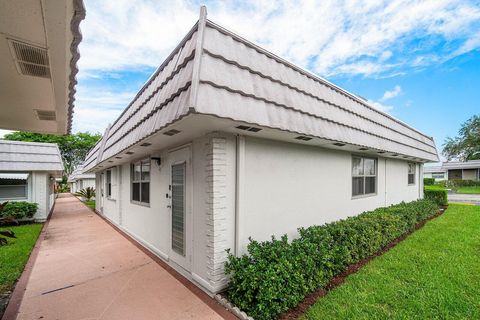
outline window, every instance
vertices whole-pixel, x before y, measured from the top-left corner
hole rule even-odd
[[[143,203],[148,204],[150,203],[150,159],[140,161],[136,162],[131,165],[131,200],[135,202]]]
[[[112,185],[111,181],[112,179],[111,174],[111,170],[107,170],[106,173],[106,183],[107,197],[110,198],[112,193]]]
[[[444,179],[445,177],[444,173],[432,173],[432,178],[437,179]]]
[[[352,157],[352,196],[358,196],[372,194],[376,194],[376,177],[377,161],[376,159],[360,157]]]
[[[28,183],[27,182],[28,174],[4,173],[0,173],[0,198],[2,201],[11,200],[27,199],[28,195],[27,190]]]
[[[416,164],[414,163],[408,163],[408,183],[409,185],[413,185],[415,184],[415,180]]]

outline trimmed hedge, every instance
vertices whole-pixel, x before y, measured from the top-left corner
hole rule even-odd
[[[435,179],[433,178],[424,178],[424,183],[425,187],[427,185],[434,185],[435,183]]]
[[[442,206],[446,206],[448,203],[447,191],[442,189],[433,189],[425,188],[424,191],[424,198],[432,201],[436,203],[437,205]]]
[[[16,219],[28,218],[32,218],[38,209],[38,204],[24,201],[12,202],[14,201],[8,202],[0,213],[0,217],[10,217]]]
[[[451,180],[446,180],[437,182],[434,184],[441,186],[455,189],[461,187],[471,187],[480,186],[480,180],[467,180],[453,179]]]
[[[480,180],[469,180],[451,179],[453,180],[448,180],[448,183],[452,186],[457,188],[460,187],[471,187],[480,186]]]
[[[437,204],[429,200],[419,200],[413,202],[400,204],[363,213],[357,216],[324,225],[298,229],[299,237],[289,242],[286,234],[279,239],[272,237],[272,241],[258,242],[251,239],[247,249],[249,254],[238,257],[229,254],[225,269],[230,278],[230,285],[227,293],[230,301],[256,319],[273,319],[302,301],[306,295],[327,284],[332,278],[345,270],[350,265],[370,256],[400,236],[414,229],[416,224],[436,214],[438,210]]]

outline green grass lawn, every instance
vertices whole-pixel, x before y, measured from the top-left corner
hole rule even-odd
[[[348,277],[345,283],[318,300],[304,315],[304,319],[476,319],[480,319],[480,206],[450,204],[448,210],[441,216],[429,222],[421,229],[412,234],[405,240],[382,256],[376,258],[355,274]]]
[[[480,186],[476,186],[474,187],[459,187],[456,191],[457,193],[468,194],[480,194]]]
[[[435,185],[425,185],[424,188],[426,190],[447,190],[447,189],[441,186]]]
[[[95,209],[95,200],[88,200],[90,201],[85,201],[85,204],[89,207],[93,209]]]
[[[1,227],[0,230],[10,230],[14,232],[17,237],[16,239],[12,238],[7,238],[8,244],[4,246],[0,246],[0,293],[3,293],[12,289],[15,282],[20,276],[22,272],[42,228],[42,224],[30,224],[11,227]]]

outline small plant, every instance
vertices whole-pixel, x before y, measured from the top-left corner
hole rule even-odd
[[[32,218],[38,210],[38,203],[32,203],[24,201],[19,201],[17,202],[9,202],[4,204],[3,208],[0,212],[0,216],[3,218],[21,219],[26,218]]]
[[[91,199],[95,197],[95,189],[92,187],[87,187],[75,193],[75,196],[77,196],[85,198],[86,201],[90,201]]]
[[[435,179],[433,178],[424,178],[424,184],[425,186],[430,185],[434,185],[435,183]]]

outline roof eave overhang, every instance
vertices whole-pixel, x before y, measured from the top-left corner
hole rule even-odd
[[[67,114],[66,133],[69,134],[71,133],[72,125],[72,120],[74,111],[74,107],[75,95],[76,91],[75,87],[77,83],[76,77],[78,70],[77,63],[80,57],[78,46],[82,39],[82,35],[80,29],[80,22],[85,19],[86,12],[83,0],[73,0],[73,7],[74,11],[73,16],[71,20],[70,26],[70,30],[73,36],[72,41],[70,45],[70,51],[71,57],[69,65],[70,69],[70,73],[68,79],[68,93]]]

